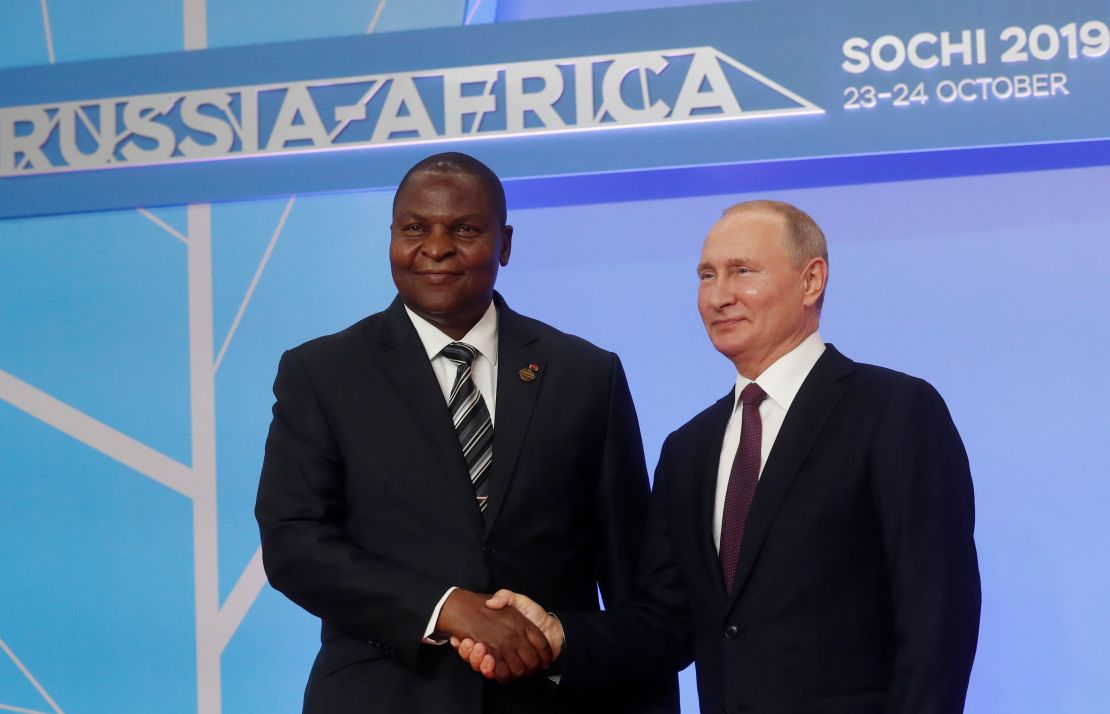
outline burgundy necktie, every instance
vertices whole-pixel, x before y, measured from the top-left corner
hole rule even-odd
[[[724,583],[727,591],[731,591],[736,572],[738,558],[747,516],[755,494],[760,472],[762,429],[759,405],[768,395],[753,381],[741,391],[740,398],[742,405],[741,437],[733,463],[726,492],[721,527],[719,555]]]

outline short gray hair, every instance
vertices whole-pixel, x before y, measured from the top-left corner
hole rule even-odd
[[[780,201],[768,200],[754,200],[735,204],[725,209],[722,216],[728,216],[743,212],[760,210],[769,212],[782,217],[786,228],[785,235],[787,247],[794,267],[801,268],[805,263],[814,258],[821,258],[827,265],[829,261],[826,239],[823,232],[811,216],[792,204]],[[820,312],[824,299],[824,293],[818,299],[817,308]]]

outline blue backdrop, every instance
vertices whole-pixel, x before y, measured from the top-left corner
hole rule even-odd
[[[1110,350],[1106,266],[1110,260],[1110,153],[1096,130],[1078,144],[1021,143],[1012,147],[720,165],[709,159],[663,162],[653,170],[609,155],[612,170],[539,175],[511,155],[559,151],[555,139],[486,141],[464,147],[515,178],[507,184],[515,251],[498,284],[511,306],[621,353],[639,410],[650,464],[666,434],[731,387],[732,367],[711,348],[696,313],[694,267],[702,238],[725,205],[754,196],[789,200],[812,214],[830,237],[831,283],[820,333],[849,356],[923,376],[944,394],[967,446],[975,479],[984,599],[982,629],[967,709],[974,714],[1107,711],[1110,574],[1104,563],[1110,535],[1103,512],[1110,499],[1105,356]],[[0,220],[0,710],[41,712],[296,712],[316,645],[317,622],[263,584],[251,511],[278,357],[283,349],[383,308],[393,296],[386,260],[391,190],[287,193],[246,201],[164,206]],[[241,0],[105,0],[92,9],[74,0],[16,0],[0,8],[0,68],[179,51],[191,41],[214,47],[593,13],[597,3],[473,0],[412,3],[362,0],[269,3],[265,10]],[[635,129],[681,158],[683,141],[704,141],[697,129]],[[1057,6],[1049,21],[1110,19],[1104,2]],[[613,10],[696,4],[624,0],[605,4]],[[1033,110],[1023,130],[1060,140]],[[684,711],[697,711],[691,671],[683,675]],[[584,145],[604,154],[610,133],[601,132]],[[113,205],[91,182],[85,201]],[[8,81],[39,76],[28,67],[3,74]],[[16,190],[20,177],[0,179],[0,194]],[[993,19],[969,10],[967,27]]]

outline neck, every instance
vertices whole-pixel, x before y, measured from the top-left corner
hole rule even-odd
[[[771,349],[755,355],[744,354],[738,356],[732,360],[739,374],[747,379],[755,381],[772,365],[785,355],[789,353],[800,345],[804,340],[817,331],[817,324],[813,325],[807,329],[800,331],[788,340]]]
[[[461,314],[448,315],[423,313],[416,310],[412,310],[418,315],[454,341],[459,341],[482,319],[489,307],[490,302],[480,309]]]

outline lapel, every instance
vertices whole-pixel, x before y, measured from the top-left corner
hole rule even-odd
[[[504,505],[521,448],[547,369],[545,357],[538,349],[538,336],[529,322],[509,308],[499,294],[495,293],[494,300],[498,310],[498,350],[496,412],[494,431],[494,448],[490,486],[490,502],[485,514],[485,533],[488,537]],[[531,364],[538,366],[534,381],[527,382],[520,378],[519,371]]]
[[[421,341],[406,313],[399,296],[383,314],[383,322],[375,345],[371,345],[374,356],[382,371],[395,388],[410,415],[419,428],[419,433],[408,448],[417,448],[426,445],[434,455],[442,468],[443,473],[469,514],[476,532],[480,533],[482,528],[482,513],[476,508],[474,493],[454,428],[436,377]]]
[[[726,599],[718,553],[714,540],[714,524],[713,517],[719,461],[725,431],[735,403],[735,388],[708,409],[699,434],[694,435],[693,443],[698,444],[695,467],[692,472],[697,480],[695,499],[697,511],[694,515],[693,523],[701,524],[698,536],[698,552],[705,570],[708,583],[714,584],[710,589],[723,606]]]
[[[827,419],[846,389],[839,380],[854,369],[853,363],[828,343],[826,349],[804,381],[788,412],[763,469],[745,527],[733,588],[729,595],[729,607],[733,607],[752,569],[775,516],[794,478],[819,435]]]

